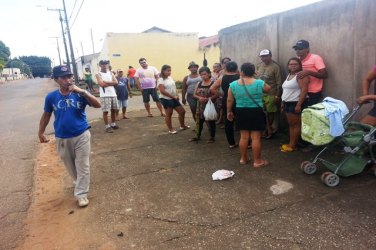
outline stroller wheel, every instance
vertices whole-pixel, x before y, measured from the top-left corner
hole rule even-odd
[[[324,178],[324,182],[327,186],[332,187],[334,187],[338,185],[339,183],[339,178],[336,174],[330,173],[331,174],[327,174]]]
[[[331,172],[327,172],[329,171],[322,173],[321,176],[321,180],[324,184],[326,182],[324,181],[326,176],[330,174],[331,174]]]
[[[301,168],[305,174],[311,175],[315,173],[316,173],[317,169],[317,167],[315,163],[312,163],[308,161],[305,161],[301,163]]]

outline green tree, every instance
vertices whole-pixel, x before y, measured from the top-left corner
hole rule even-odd
[[[8,61],[10,56],[10,51],[8,47],[0,40],[0,71],[2,70]]]
[[[17,58],[9,60],[7,64],[6,63],[6,67],[11,68],[19,68],[22,74],[25,74],[30,76],[32,72],[31,71],[30,67],[25,63],[19,59],[15,59]]]
[[[34,77],[42,77],[51,75],[51,61],[48,57],[28,56],[22,56],[18,58],[30,67],[31,70]]]

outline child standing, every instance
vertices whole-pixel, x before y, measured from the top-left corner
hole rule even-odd
[[[126,115],[126,109],[128,106],[128,96],[132,97],[131,89],[130,86],[129,79],[125,77],[123,77],[123,70],[118,70],[117,72],[117,76],[118,84],[115,88],[117,96],[119,109],[116,110],[116,118],[119,122],[120,118],[119,117],[119,113],[120,107],[122,110],[122,119],[129,119]]]

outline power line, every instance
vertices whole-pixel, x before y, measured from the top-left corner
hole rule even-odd
[[[73,26],[80,12],[82,6],[85,0],[82,0],[81,4],[73,21],[70,27],[72,29]]]
[[[77,1],[78,0],[75,0],[74,5],[72,9],[72,11],[69,17],[69,19],[70,21],[73,14]]]

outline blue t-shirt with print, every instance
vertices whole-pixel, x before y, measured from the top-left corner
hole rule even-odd
[[[263,107],[263,101],[262,99],[263,95],[264,81],[259,79],[255,79],[254,83],[250,85],[245,85],[249,94],[253,97],[254,101],[248,96],[244,88],[243,84],[239,84],[237,80],[230,83],[230,87],[234,97],[236,101],[236,107],[239,108],[252,108]]]
[[[119,84],[115,86],[116,93],[117,95],[117,99],[120,100],[127,100],[128,98],[129,93],[128,92],[128,78],[122,77],[117,77],[118,83]]]
[[[54,123],[55,136],[59,138],[70,138],[75,137],[81,134],[89,128],[89,125],[87,121],[85,110],[86,105],[90,105],[89,104],[86,99],[77,93],[73,92],[65,96],[61,94],[59,90],[57,90],[52,92],[47,95],[45,100],[44,111],[50,113],[54,113],[55,118]]]

